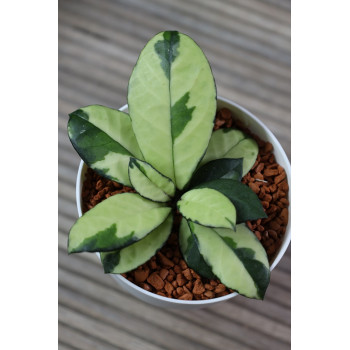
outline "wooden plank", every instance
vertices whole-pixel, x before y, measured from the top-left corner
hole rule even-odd
[[[60,44],[65,50],[71,54],[76,54],[80,53],[83,57],[82,59],[88,59],[91,54],[95,54],[97,58],[100,58],[96,64],[104,64],[107,60],[107,66],[125,64],[126,70],[131,72],[132,68],[138,53],[136,48],[130,51],[129,48],[118,45],[112,45],[103,41],[99,40],[91,35],[66,26],[61,26],[59,29],[59,40]],[[214,69],[236,75],[236,76],[249,77],[251,81],[256,83],[262,86],[266,86],[277,91],[286,93],[290,95],[290,81],[279,77],[270,72],[264,72],[264,70],[248,65],[244,62],[240,62],[213,50],[209,49],[206,54]],[[120,34],[117,35],[119,39]]]
[[[59,151],[58,153],[59,167],[62,165],[70,166],[73,170],[75,168],[77,171],[81,160],[80,158],[72,146],[73,145],[64,145],[63,146],[61,142],[59,142]]]
[[[58,217],[58,248],[60,248],[64,250],[64,252],[68,254],[67,251],[67,246],[68,234],[70,230],[70,229],[74,223],[78,218],[78,214],[77,212],[75,216],[67,216],[59,212]]]
[[[183,0],[177,0],[176,2],[169,0],[163,0],[162,4],[173,11],[174,17],[177,15],[185,18],[189,17],[194,25],[197,24],[196,20],[208,27],[208,31],[219,33],[221,38],[224,32],[229,32],[242,37],[246,38],[246,42],[250,40],[266,44],[266,48],[289,48],[289,39],[286,35],[290,37],[290,26],[283,22],[269,21],[260,15],[256,15],[253,11],[248,11],[244,8],[239,7],[234,3],[227,3],[220,1],[214,3],[209,0],[193,0],[190,2]],[[98,10],[106,10],[110,13],[117,15],[116,7],[107,2],[98,5]],[[87,4],[90,9],[94,4],[94,0],[82,0],[82,3]],[[123,8],[119,7],[118,10],[119,17],[130,19],[128,17],[124,17]],[[142,23],[149,26],[147,22],[138,20],[137,23]]]
[[[291,310],[276,303],[272,300],[266,300],[266,298],[263,302],[256,300],[249,300],[246,298],[238,296],[235,301],[240,305],[263,316],[264,317],[273,319],[285,325],[290,326],[291,324]],[[232,302],[234,301],[229,301]]]
[[[203,310],[210,314],[214,312],[224,318],[233,318],[235,323],[239,323],[245,327],[250,327],[252,332],[264,333],[275,338],[280,339],[284,342],[288,342],[288,329],[290,329],[290,311],[266,300],[262,302],[256,300],[252,300],[242,297],[236,297],[230,301],[214,305]],[[80,256],[68,256],[64,259],[60,258],[62,262],[60,265],[79,276],[84,275],[86,279],[91,281],[96,280],[98,285],[109,288],[113,291],[118,291],[127,297],[131,298],[130,301],[133,302],[137,300],[127,294],[117,285],[115,281],[102,273],[100,262],[95,254],[85,254]],[[206,321],[210,316],[204,315],[200,317]],[[264,323],[260,324],[260,330],[258,330],[259,324],[264,319]],[[165,312],[165,310],[160,309],[159,312]],[[224,321],[218,320],[219,324]],[[80,271],[84,271],[83,275]],[[225,322],[230,323],[226,320]]]
[[[113,74],[104,67],[100,67],[89,62],[84,61],[73,57],[73,58],[68,55],[62,55],[59,64],[59,68],[63,71],[72,74],[85,80],[93,81],[96,85],[96,87],[101,86],[105,89],[111,91],[115,91],[121,94],[125,91],[122,87],[124,84],[119,85],[118,81],[124,82],[128,82],[129,76],[124,73],[122,68],[117,72],[112,73],[118,73],[120,80],[116,81],[115,77],[117,74]]]
[[[97,50],[95,45],[92,46],[92,49],[83,45],[83,43],[79,40],[73,40],[72,41],[70,37],[61,39],[62,44],[58,52],[61,58],[59,63],[63,63],[65,58],[73,59],[91,64],[95,67],[97,67],[103,71],[107,72],[111,74],[117,74],[126,78],[124,79],[129,79],[131,74],[134,62],[135,57],[133,55],[131,59],[125,61],[121,55],[116,56],[114,55],[104,54]]]
[[[218,95],[231,99],[252,112],[267,123],[268,122],[275,124],[282,128],[281,133],[285,134],[290,128],[290,112],[286,109],[270,104],[258,99],[252,99],[252,97],[240,91],[233,88],[229,89],[223,85],[217,84]]]
[[[270,36],[274,34],[277,38],[270,38],[275,41],[274,44],[279,47],[288,49],[288,42],[290,39],[291,34],[290,25],[290,13],[285,11],[278,11],[278,18],[271,10],[271,6],[264,12],[261,2],[257,1],[253,2],[245,0],[243,1],[236,0],[232,2],[228,0],[220,1],[220,5],[219,5],[208,0],[193,0],[197,5],[201,4],[206,11],[204,12],[210,12],[215,11],[221,14],[221,22],[229,29],[231,29],[230,22],[238,22],[242,28],[247,28],[247,31],[252,26],[258,30],[264,35]],[[263,41],[265,36],[262,37],[257,35],[255,39]],[[216,18],[215,25],[220,19],[220,18]],[[270,20],[272,16],[275,20]],[[255,11],[259,8],[260,12]]]
[[[278,266],[280,269],[289,273],[291,272],[291,257],[288,249],[286,252],[286,253],[281,260],[278,265]]]
[[[60,153],[62,147],[64,151],[70,152],[70,153],[72,160],[80,159],[79,155],[77,153],[74,149],[72,145],[68,136],[67,128],[68,118],[60,113],[59,114],[59,119],[61,119],[64,121],[64,125],[62,122],[62,129],[60,126],[58,129],[58,142],[60,147],[59,151]]]
[[[75,195],[75,187],[69,184],[61,182],[59,182],[58,187],[58,193],[60,197],[60,198],[64,198],[72,202],[73,203],[75,203],[76,198]]]
[[[290,159],[291,152],[290,137],[290,113],[279,110],[273,106],[261,103],[257,100],[253,100],[238,91],[231,89],[225,89],[221,86],[218,86],[218,95],[228,98],[231,100],[236,102],[250,111],[260,119],[271,131],[274,134],[281,144],[286,153],[287,157]],[[264,113],[264,109],[266,110],[267,114]],[[270,113],[267,111],[268,109]]]
[[[270,97],[271,95],[274,99],[273,95],[274,97],[277,93],[276,101],[280,101],[277,103],[281,103],[281,98],[279,99],[277,98],[280,92],[279,92],[275,90],[273,94],[270,94]],[[250,85],[249,79],[246,79],[246,83],[245,84],[249,83]],[[224,74],[223,77],[226,77],[227,75],[228,74]],[[257,98],[256,93],[254,94],[255,98]],[[289,94],[287,97],[288,99],[286,101],[290,100],[289,99]],[[244,89],[244,85],[244,84],[241,84],[243,83],[239,84],[243,86]],[[265,89],[261,89],[259,90],[265,91]],[[234,81],[234,79],[231,80]],[[233,78],[235,77],[234,75]],[[284,98],[283,96],[282,99]],[[285,102],[288,103],[290,102]],[[253,84],[252,86],[254,86]]]
[[[205,15],[199,16],[198,13],[201,7],[191,2],[182,2],[183,0],[175,2],[166,0],[166,8],[160,5],[165,2],[161,0],[151,0],[141,7],[137,0],[121,0],[124,5],[135,4],[136,2],[138,8],[148,15],[156,15],[161,18],[167,17],[169,10],[173,13],[176,20],[176,27],[183,26],[189,31],[193,31],[198,30],[205,35],[206,40],[215,38],[220,43],[226,45],[233,46],[245,53],[250,54],[267,59],[273,59],[282,65],[290,59],[280,48],[278,49],[261,42],[261,40],[254,40],[246,34],[252,32],[247,25],[245,33],[239,32],[231,28],[221,29],[222,18],[217,17],[214,26],[208,18],[212,16],[213,12],[208,10]],[[226,12],[230,6],[222,6]],[[231,17],[231,21],[235,20]]]
[[[215,68],[213,66],[213,71],[216,78],[218,87],[222,87],[227,89],[232,88],[239,88],[241,92],[247,95],[251,100],[253,95],[255,100],[260,101],[263,105],[267,103],[269,104],[262,108],[266,111],[272,103],[274,107],[279,109],[278,114],[285,113],[283,110],[290,107],[290,95],[282,94],[267,87],[263,88],[248,79],[243,79],[234,75],[215,72]],[[116,84],[115,75],[103,67],[99,67],[98,65],[92,65],[94,62],[88,63],[78,59],[78,57],[70,57],[66,55],[60,60],[59,67],[62,71],[74,76],[77,76],[87,81],[91,81],[97,87],[109,93],[114,90],[122,96],[124,90],[120,88]],[[118,82],[122,86],[126,86],[129,76],[124,73],[124,66],[118,67],[116,64],[115,73],[118,73],[120,78]],[[127,93],[125,89],[125,98]]]
[[[237,61],[263,69],[268,70],[271,74],[275,74],[285,78],[290,79],[290,69],[285,66],[281,66],[275,63],[274,56],[271,60],[253,54],[249,54],[235,45],[223,43],[220,38],[213,33],[204,33],[195,25],[189,20],[185,21],[176,16],[176,24],[164,15],[162,7],[148,2],[146,6],[128,0],[123,5],[114,10],[119,12],[119,19],[115,22],[115,17],[110,20],[113,29],[111,29],[107,22],[105,26],[105,16],[97,18],[95,21],[88,16],[89,20],[81,16],[73,16],[69,13],[74,11],[69,6],[69,11],[63,10],[63,6],[59,10],[59,16],[61,22],[74,27],[77,30],[89,28],[90,33],[94,33],[104,38],[109,38],[111,42],[119,45],[126,46],[133,44],[137,44],[135,51],[135,62],[139,52],[143,47],[146,41],[150,39],[159,29],[159,24],[164,28],[173,27],[188,33],[192,36],[198,38],[203,38],[197,40],[200,45],[206,52],[207,49],[216,51],[218,55],[230,55],[233,62]],[[126,27],[132,36],[132,41],[123,39],[122,33],[125,33]],[[135,24],[131,27],[126,24],[122,19],[127,16],[132,16],[127,19]],[[140,28],[137,24],[142,22],[146,16],[147,20],[147,26],[145,25]],[[97,21],[103,18],[101,25]],[[72,2],[67,5],[71,6]]]
[[[246,97],[241,94],[234,99],[237,100],[242,104],[251,109],[259,111],[261,114],[261,110],[268,110],[271,116],[271,110],[276,117],[276,118],[279,122],[282,120],[289,120],[289,111],[287,116],[283,117],[284,112],[275,108],[275,112],[273,112],[273,109],[270,104],[264,106],[257,104],[256,105],[256,100],[254,100],[255,104],[255,106],[249,107],[251,106],[246,104],[248,103],[252,104],[252,100],[251,97]],[[277,136],[279,139],[281,138],[279,134],[283,133],[284,129],[282,131],[280,125],[276,126],[272,125],[270,121],[270,125],[268,125]],[[288,155],[290,155],[290,141],[287,140],[285,148]],[[286,132],[288,133],[290,129],[290,121],[289,121],[286,128]],[[230,94],[231,94],[230,98],[232,98],[232,92],[230,88]],[[105,95],[105,90],[103,93],[104,97]],[[91,90],[94,89],[92,85]],[[248,102],[246,103],[242,102],[247,101]],[[290,140],[290,135],[289,138]]]
[[[65,101],[60,98],[58,100],[58,129],[61,130],[67,130],[67,124],[69,116],[67,114],[71,112],[64,112],[67,111],[67,106]],[[68,106],[68,110],[71,111],[72,104],[69,104]]]
[[[59,83],[63,91],[59,91],[59,96],[65,95],[69,95],[71,99],[82,94],[84,102],[77,106],[77,108],[92,104],[100,104],[116,108],[115,103],[118,95],[120,99],[127,96],[126,89],[127,85],[125,81],[125,91],[115,86],[113,89],[105,86],[103,80],[96,80],[86,72],[84,75],[82,75],[70,68],[64,67],[64,70],[60,66]],[[124,84],[120,81],[120,87]]]
[[[67,119],[69,118],[65,118],[65,125],[63,125],[63,128],[59,127],[58,132],[58,133],[59,155],[62,150],[62,152],[66,152],[69,157],[71,158],[70,162],[73,166],[73,167],[78,163],[80,162],[80,158],[76,151],[74,149],[69,139],[67,132]]]
[[[291,301],[290,296],[291,298],[290,292],[288,289],[282,288],[280,286],[273,283],[270,283],[267,289],[264,300],[268,300],[272,302],[277,303],[283,307],[287,308],[289,310],[291,306]]]
[[[96,350],[115,350],[116,348],[108,343],[102,340],[97,338],[91,337],[91,334],[78,330],[72,325],[67,325],[59,321],[58,328],[58,337],[61,339],[65,339],[66,345],[62,346],[62,350],[67,349],[82,349],[87,350],[91,349]],[[119,346],[118,349],[122,349]],[[61,349],[61,346],[58,348]],[[62,295],[62,293],[59,294]]]
[[[289,0],[260,0],[268,4],[275,5],[273,6],[279,7],[283,9],[289,10],[290,12],[291,8],[291,1]]]
[[[218,304],[208,308],[211,312],[217,310],[222,310],[221,317],[230,317],[227,315],[232,315],[236,320],[235,322],[240,324],[246,328],[248,323],[252,329],[271,335],[271,330],[278,329],[277,324],[281,325],[282,332],[273,336],[287,342],[287,329],[290,325],[290,309],[276,303],[274,299],[261,301],[252,300],[242,297],[237,297],[223,304]],[[59,251],[60,265],[66,269],[91,280],[95,280],[98,285],[120,290],[121,293],[125,293],[116,283],[113,279],[103,274],[101,265],[96,254],[81,254],[78,256],[68,256],[65,252]],[[236,313],[230,312],[232,303],[235,310],[240,309],[240,313],[246,316],[246,318],[236,318]],[[260,329],[257,329],[260,323],[250,320],[249,316],[253,317],[254,314],[257,314],[257,320],[265,319],[264,324],[260,324]],[[230,334],[231,330],[224,327],[221,331]],[[199,319],[207,320],[206,315]],[[66,244],[66,239],[62,241]],[[218,319],[219,324],[222,322]],[[227,303],[227,310],[225,306]]]
[[[148,342],[144,339],[140,339],[131,334],[124,332],[119,329],[113,327],[106,323],[97,321],[97,320],[73,310],[62,305],[59,305],[58,312],[59,320],[63,323],[73,326],[79,330],[88,333],[101,340],[106,342],[112,346],[119,348],[134,350],[163,350],[162,348]]]
[[[78,168],[79,163],[78,162],[76,168],[72,168],[71,166],[67,166],[61,163],[60,162],[58,169],[58,176],[60,181],[66,181],[64,182],[75,184]]]
[[[291,278],[290,273],[287,273],[282,270],[281,270],[278,268],[277,268],[273,270],[271,274],[271,280],[273,283],[282,287],[289,291],[291,287]]]
[[[58,350],[76,350],[76,348],[73,348],[68,345],[63,343],[60,340],[58,343]],[[86,350],[88,350],[87,348]]]
[[[169,329],[162,328],[162,329],[141,319],[132,316],[127,312],[122,311],[114,307],[112,308],[102,302],[96,302],[96,300],[85,296],[78,292],[69,289],[65,287],[59,287],[59,298],[60,304],[86,315],[96,320],[106,323],[114,328],[122,330],[134,335],[139,338],[143,339],[164,349],[184,349],[193,350],[198,349],[197,345],[184,337],[180,337]],[[202,346],[202,350],[208,350],[209,348]]]
[[[198,325],[192,320],[190,321],[174,314],[171,318],[168,313],[173,313],[173,311],[164,312],[163,310],[144,303],[136,299],[132,298],[132,303],[130,297],[105,287],[101,285],[97,285],[90,280],[74,274],[66,270],[59,269],[59,276],[61,284],[74,290],[78,288],[82,294],[94,298],[96,296],[110,307],[116,307],[118,304],[118,308],[144,320],[145,322],[152,323],[156,326],[168,329],[181,336],[183,336],[200,345],[215,349],[221,350],[224,348],[230,348],[237,347],[240,349],[249,349],[250,347],[240,342],[236,339],[228,338],[222,334],[217,334],[217,332],[213,332],[210,328],[206,328],[202,325]],[[207,320],[207,325],[212,325]],[[188,316],[190,313],[186,313]]]
[[[237,339],[246,344],[252,348],[261,349],[273,349],[277,350],[290,349],[290,342],[288,338],[281,340],[277,338],[276,332],[281,330],[281,328],[274,330],[276,331],[267,335],[263,324],[260,325],[260,329],[258,329],[251,327],[251,322],[245,323],[235,317],[232,318],[228,317],[228,310],[226,309],[221,313],[215,313],[204,309],[195,310],[190,313],[184,313],[180,311],[173,311],[180,317],[184,317],[193,323],[200,325],[202,327],[208,327],[208,322],[211,331],[215,331],[217,334]],[[268,320],[264,317],[264,322],[278,324],[274,321]],[[279,334],[278,338],[282,337],[286,332],[283,334]],[[254,318],[256,316],[252,314],[250,316]],[[224,306],[227,303],[223,303]]]
[[[289,32],[290,34],[290,25],[291,21],[290,14],[290,8],[288,10],[272,5],[265,3],[260,0],[235,0],[234,3],[244,8],[245,8],[254,13],[263,15],[265,18],[264,24],[263,22],[262,25],[269,25],[271,21],[272,23],[277,22],[288,25]],[[231,0],[222,0],[226,3],[232,4]],[[255,18],[254,18],[254,20],[260,20]],[[290,0],[286,0],[289,2],[290,4]],[[277,2],[281,2],[280,0]]]
[[[259,307],[250,309],[239,305],[239,298],[235,298],[232,302],[218,304],[208,309],[211,312],[218,314],[217,318],[210,317],[212,323],[219,324],[219,332],[223,332],[230,335],[232,331],[230,323],[225,320],[225,326],[227,323],[230,327],[221,327],[220,325],[223,321],[223,318],[231,317],[242,326],[251,328],[259,332],[259,342],[267,341],[260,333],[266,334],[270,337],[280,339],[283,343],[288,342],[288,318],[290,314],[284,311],[282,318],[284,327],[279,319],[280,315],[275,313],[276,307],[272,308],[270,303],[267,303],[268,313],[264,314],[259,313]],[[73,257],[69,256],[66,260],[68,264],[64,264],[68,269],[76,271],[79,275],[81,270],[85,268],[86,278],[92,281],[97,278],[99,286],[108,286],[114,290],[120,290],[120,287],[111,279],[101,273],[101,268],[95,254],[85,254],[84,259],[81,255]],[[194,319],[190,322],[194,322],[199,319],[206,321],[210,316],[203,314],[199,315],[194,315]],[[87,263],[86,257],[92,258],[91,263]],[[274,341],[268,340],[270,346]],[[235,329],[241,331],[236,324]],[[264,300],[259,306],[266,303]],[[255,302],[251,300],[246,300],[249,302]],[[278,341],[276,347],[280,346]],[[72,258],[76,262],[72,263]],[[178,316],[181,317],[181,311]],[[259,322],[264,319],[263,323]],[[80,285],[79,281],[76,282]]]
[[[104,60],[106,56],[117,58],[124,63],[129,64],[137,59],[138,49],[139,46],[137,37],[136,42],[128,40],[129,36],[122,32],[118,34],[119,45],[116,45],[108,40],[102,40],[94,35],[94,32],[88,30],[84,31],[81,27],[75,25],[69,20],[63,18],[62,10],[60,10],[60,17],[68,22],[58,28],[58,38],[60,45],[65,46],[64,40],[68,40],[81,45],[86,48],[85,52],[95,51],[101,55],[101,59]]]
[[[62,197],[59,197],[58,200],[58,208],[60,213],[62,213],[67,216],[73,218],[78,216],[76,207],[75,202],[73,202],[69,200]]]
[[[83,76],[88,72],[90,78],[94,78],[93,75],[98,76],[98,80],[96,80],[96,84],[100,84],[101,80],[106,87],[113,90],[116,82],[115,77],[117,75],[126,81],[128,81],[131,71],[130,66],[114,60],[104,58],[102,61],[100,55],[90,52],[86,54],[75,44],[71,46],[75,51],[74,54],[65,52],[61,54],[60,64],[60,68],[64,70],[74,71],[74,73]],[[274,86],[263,86],[252,80],[239,74],[234,74],[229,70],[224,71],[217,65],[212,65],[214,75],[217,81],[224,86],[228,88],[238,88],[248,94],[252,95],[256,98],[266,102],[272,103],[281,108],[290,108],[290,93],[285,93]],[[217,59],[213,57],[213,63]],[[67,44],[63,47],[69,47]]]
[[[79,254],[75,256],[67,256],[62,252],[60,250],[59,255],[61,262],[60,266],[73,272],[84,276],[90,280],[96,280],[99,286],[103,286],[120,289],[120,287],[111,279],[101,273],[101,266],[96,255],[94,254]],[[231,303],[231,302],[239,308],[239,301],[237,306],[235,302],[241,298],[236,297],[229,302],[215,305],[210,309],[215,310],[222,310],[222,316],[226,316],[231,313],[235,317],[236,313],[226,312],[225,305]],[[266,329],[264,329],[264,325],[260,325],[261,332],[267,332],[271,337],[271,331],[269,334],[269,330],[276,329],[276,322],[273,321],[274,317],[273,313],[270,321],[265,315]],[[243,308],[242,314],[246,316],[246,318],[237,318],[237,321],[247,327],[246,323],[252,323],[248,316],[256,312],[254,308],[252,313],[249,313],[250,308]],[[283,313],[282,318],[288,318],[290,314],[285,309],[280,307],[278,311],[279,314]],[[283,333],[276,337],[282,337],[285,341],[286,328],[282,327]],[[252,328],[256,329],[260,322],[254,323]],[[202,319],[206,321],[207,317],[197,317],[197,319]],[[266,301],[260,303],[265,303],[269,305],[274,303]],[[249,302],[253,303],[256,301],[245,299]],[[66,244],[66,239],[61,240]],[[226,330],[229,334],[232,330]],[[224,305],[222,308],[218,305]],[[258,320],[262,318],[258,316]]]
[[[124,102],[117,103],[121,101],[126,98],[115,93],[115,98],[110,97],[100,93],[96,92],[97,86],[89,81],[84,81],[79,78],[77,82],[77,77],[72,77],[69,73],[59,70],[59,82],[58,97],[63,98],[67,101],[70,101],[74,107],[72,110],[65,111],[64,109],[62,112],[63,114],[69,113],[83,106],[94,104],[99,104],[114,108],[119,105],[121,106],[126,103]]]
[[[243,307],[239,303],[233,302],[228,302],[224,303],[220,303],[205,310],[206,313],[208,313],[207,317],[210,317],[210,314],[214,313],[223,316],[223,315],[228,319],[241,324],[245,326],[253,329],[261,333],[266,334],[274,338],[280,339],[281,341],[286,343],[290,343],[290,327],[277,321],[275,321],[264,315],[259,314],[253,310],[248,309]]]
[[[230,307],[225,307],[226,303],[222,304],[224,308],[220,312],[215,312],[216,317],[210,313],[210,316],[207,311],[191,311],[190,316],[187,312],[185,315],[181,312],[174,311],[180,319],[183,317],[187,318],[193,323],[197,323],[204,327],[207,325],[207,320],[210,319],[211,329],[219,334],[223,334],[227,336],[235,336],[236,338],[246,342],[253,346],[257,346],[264,349],[266,345],[270,349],[279,349],[288,348],[284,346],[289,340],[288,327],[282,326],[276,322],[257,315],[249,310],[245,310],[234,305]],[[246,328],[251,328],[259,332],[258,340],[250,339],[248,335],[252,332]],[[100,311],[104,318],[107,312],[106,310]],[[233,332],[232,321],[236,323]],[[87,304],[92,305],[92,301],[87,301]],[[255,322],[252,328],[252,318]],[[84,306],[81,306],[82,312],[84,311]],[[99,313],[96,310],[97,318]],[[276,341],[276,338],[283,341]],[[229,317],[230,314],[234,317]],[[79,298],[83,298],[81,295]],[[216,311],[219,309],[215,308]]]

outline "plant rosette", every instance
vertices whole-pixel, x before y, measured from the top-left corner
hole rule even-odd
[[[80,217],[70,230],[68,244],[68,253],[98,252],[105,271],[133,295],[149,303],[163,307],[190,308],[200,307],[233,298],[237,293],[207,300],[183,300],[167,298],[147,291],[130,282],[120,274],[133,270],[150,259],[166,242],[171,232],[175,212],[179,211],[182,216],[179,234],[180,249],[188,266],[202,276],[218,279],[229,288],[248,298],[263,299],[270,280],[270,272],[282,257],[290,242],[290,226],[289,222],[281,245],[273,261],[269,263],[264,247],[244,222],[267,217],[259,199],[249,187],[241,183],[241,178],[254,166],[259,148],[253,139],[241,131],[233,128],[213,131],[214,119],[217,108],[227,107],[253,133],[273,145],[276,160],[285,170],[290,180],[290,164],[281,146],[265,125],[249,112],[231,101],[216,97],[216,87],[208,61],[196,43],[186,35],[176,32],[161,32],[151,39],[141,53],[130,78],[128,92],[128,104],[118,110],[96,105],[81,108],[69,115],[68,134],[74,147],[82,159],[77,178],[77,204]],[[112,195],[82,215],[81,189],[87,166],[106,178],[133,188],[137,192]]]

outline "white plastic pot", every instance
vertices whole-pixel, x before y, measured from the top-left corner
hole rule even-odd
[[[268,128],[255,116],[250,112],[236,103],[224,98],[218,97],[217,100],[218,109],[223,108],[229,108],[233,113],[235,118],[241,121],[255,134],[265,141],[269,141],[274,146],[274,154],[277,162],[284,168],[287,175],[287,179],[290,187],[291,179],[291,172],[290,163],[282,147],[276,138]],[[118,274],[109,274],[113,279],[128,292],[137,298],[159,307],[182,309],[192,309],[201,308],[207,306],[233,298],[239,294],[235,293],[217,298],[206,300],[192,300],[190,301],[167,298],[145,290]],[[81,161],[77,175],[76,188],[76,199],[79,218],[82,214],[82,199],[81,195],[85,174],[87,170],[87,166]],[[280,261],[288,247],[291,237],[290,220],[289,220],[282,244],[271,264],[270,269],[272,271]],[[120,110],[127,111],[128,106],[124,105]],[[290,203],[290,191],[289,189],[288,199]],[[289,207],[289,217],[290,215],[290,205]]]

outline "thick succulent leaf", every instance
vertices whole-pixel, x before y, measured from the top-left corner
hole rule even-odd
[[[148,234],[142,239],[126,247],[119,250],[100,254],[105,273],[124,273],[133,270],[147,261],[158,252],[157,251],[163,247],[171,232],[173,221],[173,215],[170,214],[164,222]]]
[[[257,158],[257,157],[259,150],[258,145],[254,139],[250,138],[246,138],[240,142],[229,151],[225,154],[225,157],[230,158],[243,158],[243,167],[242,176],[245,176],[253,166]]]
[[[230,200],[224,195],[218,191],[208,188],[203,188],[199,189],[194,189],[185,193],[177,204],[179,210],[186,219],[199,223],[203,225],[213,227],[234,228],[236,223],[236,209]]]
[[[103,176],[123,184],[130,186],[128,171],[128,167],[130,156],[142,156],[132,129],[130,117],[125,113],[105,107],[95,105],[82,108],[70,114],[70,118],[68,124],[68,135],[74,147],[80,156],[87,165]]]
[[[210,140],[207,151],[200,164],[200,167],[212,160],[222,158],[243,158],[243,165],[242,176],[245,176],[254,164],[258,153],[258,145],[254,140],[241,131],[236,129],[221,129],[214,131]]]
[[[73,253],[86,251],[93,252],[112,251],[129,245],[141,239],[151,231],[161,224],[170,213],[171,208],[166,207],[162,204],[147,200],[138,194],[132,193],[125,193],[112,196],[95,206],[78,219],[71,229],[69,234],[68,247],[68,252]]]
[[[213,132],[209,142],[209,144],[205,154],[200,164],[201,166],[212,160],[221,158],[225,158],[225,154],[232,148],[242,140],[248,136],[238,129],[224,128],[223,129],[219,129]]]
[[[243,224],[237,225],[236,230],[211,228],[206,227],[190,222],[190,229],[197,239],[198,247],[206,262],[211,268],[213,272],[220,280],[226,286],[235,290],[239,293],[250,298],[263,299],[269,282],[270,274],[269,266],[266,252],[254,234]]]
[[[211,161],[204,165],[195,172],[191,180],[189,188],[192,188],[206,182],[219,179],[227,179],[236,180],[240,181],[242,177],[242,169],[243,159],[241,158],[236,159],[232,158],[224,158],[222,159],[218,159]]]
[[[250,187],[238,181],[231,180],[227,179],[220,179],[218,180],[214,180],[209,182],[203,183],[196,187],[200,189],[208,188],[213,189],[218,191],[227,197],[234,205],[236,209],[237,215],[237,223],[241,223],[249,220],[253,220],[261,218],[266,218],[267,216],[258,197]]]
[[[175,192],[175,186],[173,182],[168,178],[161,174],[150,165],[146,162],[131,158],[129,164],[129,176],[131,184],[138,193],[144,197],[152,200],[162,202],[166,202],[170,200],[170,196],[174,196]]]
[[[202,276],[211,279],[216,279],[216,277],[213,273],[210,266],[206,263],[198,248],[198,244],[197,240],[195,236],[191,231],[188,224],[187,220],[183,218],[181,221],[179,235],[179,242],[181,251],[184,258],[188,266]]]
[[[128,105],[134,131],[146,161],[167,177],[171,178],[179,189],[183,188],[189,181],[207,147],[212,131],[216,108],[216,89],[214,79],[208,62],[202,51],[192,39],[185,35],[174,31],[175,32],[163,32],[158,34],[150,40],[141,53],[130,78],[128,90]]]
[[[75,115],[87,120],[116,141],[137,158],[143,159],[143,157],[132,128],[131,119],[129,115],[123,112],[107,107],[99,105],[92,105],[83,107],[72,113],[69,115]]]

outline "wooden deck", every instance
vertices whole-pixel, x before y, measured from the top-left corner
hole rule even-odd
[[[76,1],[60,0],[59,7],[59,247],[59,349],[105,349],[155,350],[160,349],[189,350],[193,349],[278,350],[290,349],[290,247],[278,266],[272,273],[272,280],[264,301],[250,300],[239,296],[230,301],[197,311],[185,312],[157,309],[134,298],[122,291],[110,277],[104,274],[95,254],[67,255],[66,248],[68,231],[77,217],[75,201],[75,180],[80,159],[72,147],[67,137],[66,126],[69,112],[87,104],[100,104],[116,108],[126,104],[127,83],[138,54],[149,39],[159,31],[175,29],[190,35],[205,52],[212,66],[219,95],[233,100],[250,110],[269,126],[290,157],[290,0],[143,0],[80,0]]]

